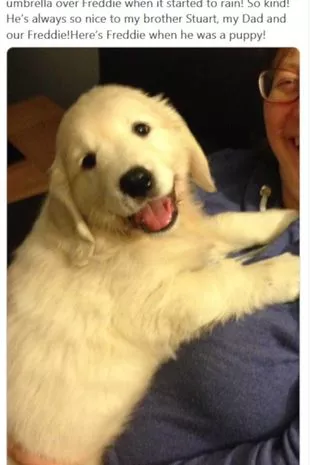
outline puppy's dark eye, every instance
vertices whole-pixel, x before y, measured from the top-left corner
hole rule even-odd
[[[82,161],[81,167],[85,170],[89,170],[95,167],[96,165],[96,155],[97,154],[90,152],[86,154]]]
[[[134,133],[141,137],[144,137],[148,135],[151,129],[151,127],[146,123],[140,122],[138,122],[133,124],[132,129]]]

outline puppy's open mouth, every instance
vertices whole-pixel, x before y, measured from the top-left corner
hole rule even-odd
[[[165,231],[172,227],[176,220],[178,215],[178,211],[176,203],[176,199],[174,191],[170,194],[163,197],[150,200],[144,207],[135,214],[130,217],[130,221],[135,228],[139,228],[148,233],[155,233]]]

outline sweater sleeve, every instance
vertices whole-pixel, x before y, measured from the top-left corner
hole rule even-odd
[[[295,418],[281,436],[272,438],[256,443],[246,443],[230,448],[201,455],[187,459],[182,459],[165,464],[168,465],[299,465],[299,418]],[[108,457],[108,465],[122,465],[116,452],[113,448]],[[144,465],[148,465],[146,462]]]
[[[268,440],[259,442],[255,444],[251,443],[242,444],[232,448],[210,453],[186,460],[179,460],[168,465],[299,465],[299,420],[297,417],[283,433],[280,437],[272,438]]]

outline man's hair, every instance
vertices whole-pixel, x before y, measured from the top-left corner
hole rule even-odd
[[[291,53],[296,50],[295,48],[291,47],[287,48],[281,48],[277,49],[277,51],[272,61],[272,68],[277,68],[285,57],[286,57]]]

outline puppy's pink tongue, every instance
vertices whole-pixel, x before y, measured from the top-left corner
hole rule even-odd
[[[134,219],[137,226],[144,226],[149,230],[154,232],[159,231],[169,225],[170,221],[171,222],[174,210],[174,205],[172,199],[169,197],[165,197],[150,201],[147,205],[136,214],[134,215]]]

